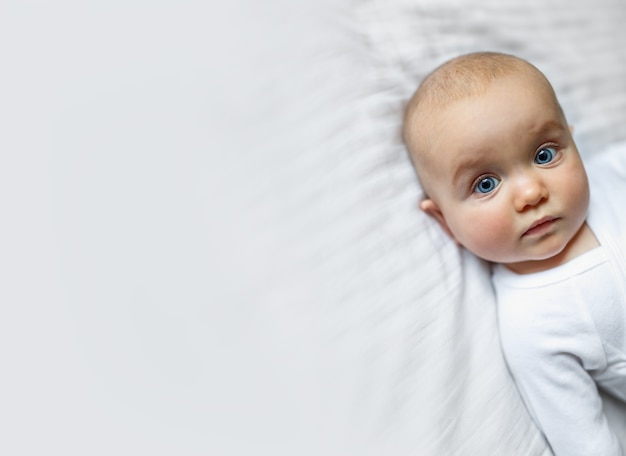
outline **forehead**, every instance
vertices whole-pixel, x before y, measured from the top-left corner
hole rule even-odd
[[[514,74],[491,81],[482,93],[475,94],[434,109],[428,123],[429,148],[428,155],[436,159],[437,163],[453,165],[457,156],[464,156],[471,152],[475,156],[496,143],[524,141],[543,131],[549,126],[568,128],[554,94],[549,85],[542,83],[532,76],[521,74]],[[441,160],[443,154],[447,160]]]

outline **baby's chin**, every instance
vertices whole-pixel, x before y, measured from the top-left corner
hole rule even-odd
[[[538,252],[532,252],[525,255],[503,255],[502,253],[489,255],[477,255],[474,251],[473,253],[480,258],[494,264],[501,264],[511,271],[521,274],[536,272],[552,268],[562,263],[562,256],[568,244],[567,242],[563,242],[549,248],[545,248]]]
[[[563,255],[567,246],[567,243],[556,248],[544,252],[540,255],[535,255],[515,261],[507,262],[500,262],[507,268],[519,274],[525,274],[539,272],[556,267],[564,263]]]

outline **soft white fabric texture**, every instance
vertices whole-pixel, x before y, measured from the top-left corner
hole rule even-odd
[[[493,268],[493,280],[497,296],[499,326],[504,354],[529,411],[545,434],[556,455],[622,455],[619,444],[606,419],[596,384],[612,395],[626,402],[626,267],[626,214],[618,196],[626,193],[626,175],[622,172],[626,162],[626,144],[593,158],[587,167],[591,183],[591,205],[588,221],[601,246],[559,267],[533,274],[518,275],[499,265]]]
[[[525,411],[500,353],[493,296],[486,265],[456,248],[416,206],[421,193],[399,136],[402,108],[422,76],[439,63],[459,53],[481,49],[509,51],[534,61],[552,80],[585,156],[626,137],[625,5],[622,0],[355,0],[319,1],[150,2],[143,0],[24,2],[8,0],[0,4],[2,159],[1,287],[0,352],[1,453],[16,455],[250,455],[548,455],[548,448]]]

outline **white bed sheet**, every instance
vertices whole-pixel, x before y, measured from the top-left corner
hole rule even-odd
[[[2,454],[233,455],[549,455],[549,450],[522,407],[499,350],[493,299],[486,265],[456,248],[417,207],[420,191],[399,136],[402,109],[420,79],[436,65],[458,53],[482,49],[511,51],[536,63],[554,83],[584,156],[626,139],[626,30],[624,1],[403,0],[269,1],[151,3],[134,0],[83,4],[72,2],[2,2],[0,20],[4,61],[2,92],[3,143],[1,252],[3,316],[0,321]],[[612,419],[624,418],[623,407],[608,402]]]

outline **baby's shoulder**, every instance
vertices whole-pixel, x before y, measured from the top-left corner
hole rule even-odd
[[[545,355],[545,340],[550,339],[552,335],[551,317],[545,313],[547,303],[541,295],[538,302],[535,290],[516,290],[512,297],[509,293],[506,300],[499,295],[497,302],[498,306],[498,325],[500,334],[501,344],[507,360],[515,359],[517,360],[536,359]]]
[[[596,367],[604,362],[604,352],[601,339],[587,305],[580,300],[576,292],[577,288],[563,281],[562,286],[546,287],[531,289],[519,289],[498,298],[498,323],[502,348],[507,362],[513,371],[536,369],[540,363],[552,363],[558,358],[572,356],[588,366]]]

